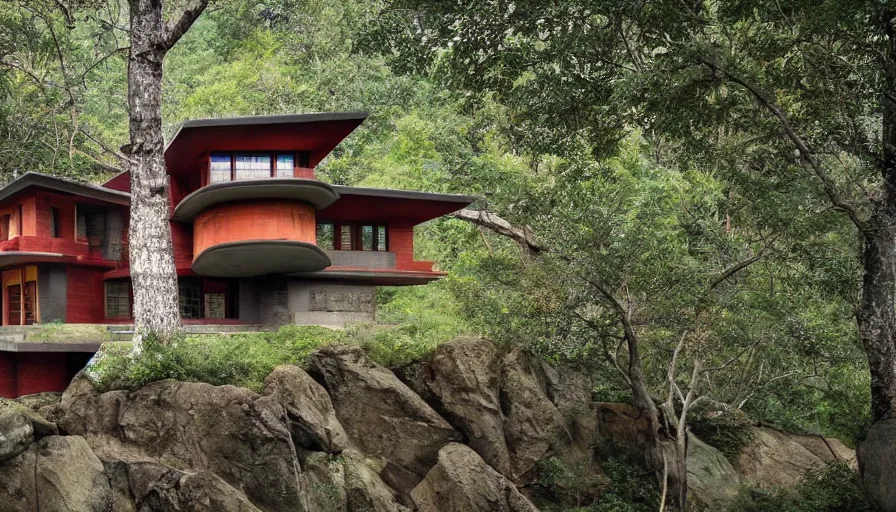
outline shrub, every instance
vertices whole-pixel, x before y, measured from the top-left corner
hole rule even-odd
[[[766,512],[771,511],[784,512],[870,512],[874,510],[868,501],[858,483],[856,472],[845,463],[837,463],[818,469],[809,471],[802,482],[794,488],[768,491],[756,489],[744,489],[729,508],[729,512]]]
[[[608,457],[602,461],[600,470],[577,465],[570,466],[555,458],[547,458],[539,464],[537,482],[540,489],[540,510],[561,512],[653,512],[658,509],[660,498],[657,483],[652,472],[645,470],[640,462],[626,456],[617,455]]]
[[[744,447],[754,439],[754,433],[750,419],[742,411],[719,404],[721,406],[703,405],[698,405],[690,411],[688,420],[691,431],[701,440],[721,451],[730,461],[734,462]]]

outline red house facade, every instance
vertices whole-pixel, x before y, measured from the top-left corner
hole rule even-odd
[[[273,329],[286,324],[338,326],[374,320],[376,286],[424,284],[443,276],[430,262],[414,260],[414,226],[465,207],[476,199],[468,196],[330,185],[315,178],[315,167],[367,117],[364,113],[330,113],[195,120],[183,123],[166,147],[174,256],[178,276],[180,312],[184,325],[214,329]],[[29,326],[50,323],[105,324],[127,329],[132,320],[132,297],[127,242],[130,178],[125,172],[98,187],[29,172],[0,189],[0,272],[2,288],[0,342],[0,397],[11,397],[43,391],[61,390],[98,347],[100,341],[80,343],[47,343],[28,339]]]

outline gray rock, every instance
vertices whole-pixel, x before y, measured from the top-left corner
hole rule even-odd
[[[896,475],[896,418],[873,423],[865,439],[859,447],[858,453],[859,469],[866,493],[869,498],[878,508],[882,512],[896,512],[896,485],[894,485],[894,475]]]
[[[753,431],[753,441],[744,447],[738,457],[737,464],[746,482],[757,487],[770,488],[795,485],[802,481],[806,472],[811,469],[819,468],[838,461],[855,465],[855,453],[837,440],[789,433],[766,427],[755,427]]]
[[[151,476],[150,480],[133,484],[142,489],[142,493],[137,496],[138,512],[261,512],[240,491],[229,485],[219,477],[209,472],[187,472],[149,463],[131,465],[130,476],[134,480]]]
[[[708,445],[692,435],[688,435],[687,476],[689,493],[699,502],[706,506],[710,510],[725,510],[739,491],[742,481],[740,476],[733,466],[720,451]]]
[[[34,432],[32,424],[27,414],[27,409],[20,405],[10,401],[0,399],[0,463],[12,459],[28,449],[34,440]]]
[[[444,447],[440,450],[437,463],[420,483],[411,493],[414,504],[420,512],[537,512],[536,508],[524,497],[508,479],[487,465],[477,453],[465,445],[453,443]]]
[[[371,467],[371,463],[359,453],[353,450],[348,450],[343,453],[345,481],[346,503],[348,512],[400,512],[405,509],[398,504],[394,491],[385,484],[379,476],[377,470]]]
[[[33,444],[24,452],[0,466],[0,512],[8,512],[30,510],[41,510],[65,512],[109,512],[112,495],[102,462],[93,453],[84,438],[77,436],[48,436]]]
[[[382,459],[385,463],[380,475],[385,482],[400,492],[409,492],[435,463],[438,451],[444,444],[461,439],[460,434],[443,418],[390,371],[370,361],[358,347],[330,346],[322,349],[311,358],[310,371],[317,379],[322,381],[332,398],[338,419],[345,429],[352,443],[368,456]]]
[[[275,368],[265,381],[264,394],[275,399],[285,408],[289,418],[293,437],[297,444],[309,449],[325,451],[331,453],[339,453],[348,446],[348,436],[336,417],[332,402],[323,387],[315,381],[302,369],[292,365],[283,365]]]

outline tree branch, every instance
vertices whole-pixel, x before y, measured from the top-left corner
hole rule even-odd
[[[498,234],[512,239],[532,255],[537,255],[545,250],[534,238],[531,228],[519,228],[515,227],[507,221],[500,217],[484,210],[476,210],[462,209],[450,215],[452,217],[468,221],[480,226],[484,227]]]
[[[196,20],[202,13],[208,5],[209,0],[191,0],[184,10],[179,19],[174,23],[166,23],[162,43],[163,48],[166,51],[172,48],[189,29]]]
[[[821,183],[826,195],[835,208],[845,213],[860,232],[865,232],[865,223],[860,219],[855,207],[852,203],[841,198],[832,179],[805,142],[796,132],[791,125],[786,115],[774,101],[759,87],[718,66],[716,62],[709,59],[699,58],[699,63],[704,65],[715,74],[721,74],[730,81],[741,86],[749,92],[759,104],[777,118],[785,134],[798,151],[802,162],[812,170]]]

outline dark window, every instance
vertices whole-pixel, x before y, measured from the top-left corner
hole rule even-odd
[[[335,246],[336,250],[343,250],[388,251],[388,245],[387,226],[383,224],[364,224],[336,223],[336,231],[340,234]],[[329,238],[323,233],[330,229],[328,223],[320,223],[318,227],[318,246],[324,249],[330,249],[320,244],[325,243],[329,244]]]
[[[374,250],[374,227],[372,226],[366,225],[361,227],[361,249],[367,251]]]
[[[227,153],[212,153],[210,159],[210,168],[209,183],[211,184],[231,181],[231,154]]]
[[[278,154],[276,160],[276,168],[275,177],[294,177],[294,158],[293,154]]]
[[[50,229],[51,237],[56,238],[60,237],[59,231],[60,219],[60,212],[58,208],[52,207],[50,209]]]
[[[271,155],[264,154],[237,153],[235,156],[235,180],[266,178],[271,176]]]
[[[10,230],[11,215],[3,215],[0,219],[0,240],[9,240]]]
[[[85,204],[76,204],[77,230],[77,240],[80,242],[85,242],[95,247],[101,247],[104,241],[105,233],[106,209],[98,206]]]
[[[126,280],[118,280],[116,281],[108,281],[105,283],[106,299],[106,318],[127,318],[131,317],[131,303],[130,282]]]
[[[310,168],[310,161],[311,153],[308,151],[302,151],[298,153],[298,157],[299,167],[306,168]]]
[[[376,227],[377,231],[376,246],[376,250],[381,251],[387,251],[387,235],[386,226],[380,225]]]
[[[334,225],[331,223],[317,223],[317,245],[320,249],[327,250],[334,250]]]
[[[87,216],[86,209],[81,205],[76,205],[76,214],[77,220],[76,233],[77,241],[82,242],[87,242]]]
[[[183,279],[178,282],[179,294],[180,315],[182,318],[193,319],[202,318],[202,300],[203,302],[201,281],[197,279]]]

